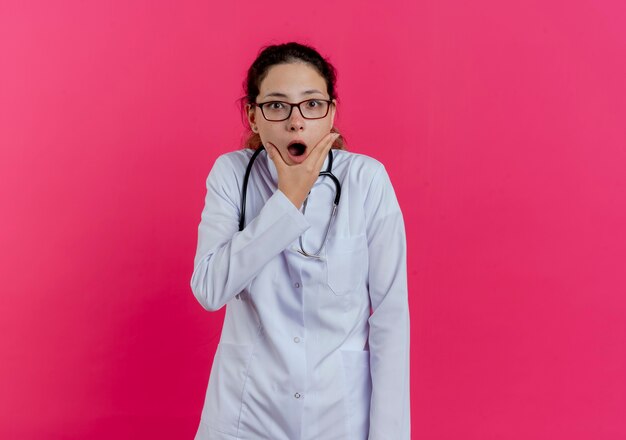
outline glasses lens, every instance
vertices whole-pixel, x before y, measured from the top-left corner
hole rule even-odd
[[[325,101],[312,99],[314,100],[308,100],[301,103],[300,107],[302,111],[303,117],[315,119],[316,118],[323,118],[327,113],[329,104]]]
[[[291,108],[289,104],[282,102],[276,101],[262,104],[262,110],[265,118],[271,121],[279,121],[287,119]]]

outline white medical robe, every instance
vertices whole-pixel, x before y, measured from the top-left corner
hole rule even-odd
[[[206,181],[207,189],[191,283],[193,293],[205,310],[214,311],[226,306],[225,319],[211,371],[196,440],[410,440],[409,323],[406,265],[406,242],[403,218],[391,183],[383,165],[372,157],[334,149],[333,172],[341,183],[341,197],[336,217],[319,260],[298,254],[300,235],[306,252],[315,253],[321,244],[330,216],[335,187],[329,177],[319,177],[311,190],[304,215],[277,187],[278,175],[274,164],[264,151],[256,158],[248,183],[245,230],[238,232],[242,184],[245,170],[253,151],[248,149],[231,152],[218,157]]]

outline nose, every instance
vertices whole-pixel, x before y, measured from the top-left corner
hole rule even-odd
[[[291,114],[288,120],[288,127],[290,131],[301,131],[304,127],[304,119],[299,108],[294,106],[292,110]]]

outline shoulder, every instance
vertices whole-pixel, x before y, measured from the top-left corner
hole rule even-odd
[[[251,157],[254,151],[247,149],[242,149],[220,154],[215,160],[207,178],[209,180],[219,181],[223,183],[229,182],[232,183],[236,183],[245,171]]]
[[[399,211],[399,207],[393,186],[389,175],[384,164],[380,161],[368,155],[343,151],[340,156],[349,166],[347,173],[348,183],[357,187],[363,198],[364,204],[366,211],[366,216],[375,215],[385,215]]]
[[[213,167],[213,169],[217,169],[221,171],[240,171],[245,169],[254,151],[246,148],[221,154],[215,160]]]
[[[381,175],[386,175],[385,167],[382,162],[370,156],[364,154],[351,152],[344,150],[332,150],[336,153],[338,166],[345,166],[347,174],[350,180],[360,184],[363,187],[367,187],[376,179]]]
[[[230,199],[235,203],[238,197],[240,191],[245,170],[253,151],[248,149],[244,150],[242,149],[221,154],[216,157],[210,170],[206,178],[205,184],[208,192],[219,194]]]
[[[353,171],[368,173],[376,173],[385,167],[381,162],[374,158],[360,153],[353,153],[352,151],[340,150],[333,150],[333,154],[337,157],[337,163],[345,162],[349,167]]]

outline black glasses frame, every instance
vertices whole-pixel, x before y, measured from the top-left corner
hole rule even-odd
[[[300,113],[304,119],[310,120],[323,119],[328,115],[330,107],[333,102],[332,100],[322,99],[314,99],[316,98],[302,101],[298,103],[291,103],[283,101],[271,101],[260,103],[253,103],[252,105],[260,108],[263,116],[267,121],[273,122],[277,122],[284,121],[289,119],[292,113],[294,107],[297,107]],[[311,101],[320,101],[328,103],[325,114],[322,116],[313,118],[304,116],[300,105]],[[291,106],[288,115],[283,119],[268,119],[264,112],[264,106],[268,104],[276,103],[278,102]]]

